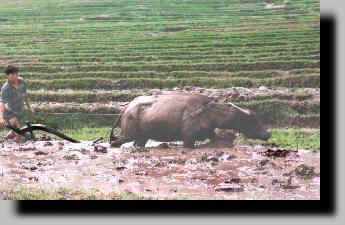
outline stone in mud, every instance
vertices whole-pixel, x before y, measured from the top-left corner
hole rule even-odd
[[[34,146],[21,146],[15,151],[32,151],[36,150],[36,147]]]
[[[139,170],[141,171],[137,171],[136,170],[135,175],[143,176],[147,176],[148,174],[148,172],[147,171]]]
[[[86,149],[82,148],[80,151],[81,153],[85,155],[90,153],[90,151]]]
[[[260,160],[257,167],[259,168],[257,169],[264,169],[264,166],[268,164],[269,160],[265,159],[264,160]]]
[[[40,137],[37,139],[40,141],[52,141],[52,138],[50,136],[44,135]]]
[[[63,159],[68,160],[79,160],[80,159],[77,154],[71,154],[63,156]]]
[[[126,167],[122,166],[118,166],[115,168],[117,171],[121,171],[127,169]]]
[[[46,155],[49,153],[41,151],[36,151],[34,154],[38,156],[39,155]]]
[[[301,186],[295,185],[281,185],[279,186],[283,189],[291,189],[289,190],[293,189],[296,189],[300,187]]]
[[[209,157],[211,157],[209,155],[205,154],[204,153],[201,157],[200,161],[202,162],[206,162],[208,158]]]
[[[301,186],[291,184],[294,182],[292,182],[293,178],[294,177],[290,176],[287,181],[286,184],[280,184],[280,187],[283,189],[296,189],[300,187]]]
[[[230,161],[231,160],[237,158],[237,156],[233,155],[229,155],[226,159]]]
[[[33,177],[29,177],[27,178],[31,181],[38,182],[39,178],[35,176],[31,176]]]
[[[228,182],[230,183],[234,183],[238,184],[242,181],[241,180],[240,178],[233,178]],[[227,183],[226,181],[225,183]]]
[[[119,178],[118,181],[119,184],[126,182],[124,180]]]
[[[54,164],[54,161],[50,160],[40,160],[37,162],[37,166],[41,166],[39,167],[44,166],[50,166]]]
[[[53,146],[53,143],[52,143],[48,141],[43,144],[44,147],[49,146]]]
[[[184,165],[186,162],[186,160],[179,158],[177,159],[169,160],[168,162],[169,164],[173,164]]]
[[[258,183],[258,179],[256,178],[251,178],[249,182],[252,183]]]
[[[291,152],[295,152],[297,151],[293,151],[284,149],[268,149],[264,152],[260,152],[261,155],[269,157],[285,157]]]
[[[218,163],[219,161],[219,157],[217,157],[217,153],[215,157],[214,155],[203,154],[201,158],[201,161],[204,162]]]
[[[253,173],[256,175],[265,175],[269,173],[267,170],[263,170],[264,171],[260,171]],[[257,170],[262,170],[260,169],[258,168]]]
[[[216,151],[215,153],[216,157],[222,157],[224,154],[224,152],[222,151]]]
[[[108,152],[106,147],[99,145],[95,145],[94,148],[95,153],[96,152],[107,153]]]
[[[296,175],[302,178],[306,179],[310,179],[316,176],[317,175],[319,175],[314,172],[315,167],[314,169],[314,167],[310,167],[304,164],[303,164],[299,165],[299,166],[295,168],[295,171],[294,169]]]
[[[175,187],[173,188],[172,188],[168,191],[176,193],[178,192],[178,189]]]
[[[20,168],[33,171],[38,169],[38,167],[34,165],[26,166],[28,165],[22,165],[22,167]]]
[[[62,142],[58,142],[58,150],[63,150],[64,143]]]
[[[90,154],[90,159],[97,159],[99,157],[96,155],[92,154],[91,156]]]
[[[273,185],[278,184],[282,184],[285,182],[278,179],[273,179],[271,184]]]
[[[243,192],[244,190],[244,189],[242,185],[234,184],[233,184],[224,183],[220,184],[215,187],[215,191],[217,192],[221,191],[226,192]]]
[[[154,167],[163,168],[167,166],[168,165],[164,162],[158,162],[158,163],[154,165]]]

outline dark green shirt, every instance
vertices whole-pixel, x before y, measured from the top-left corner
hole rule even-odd
[[[18,78],[19,82],[19,87],[18,89],[16,88],[8,81],[2,86],[1,91],[0,101],[4,103],[5,107],[5,110],[7,110],[11,112],[18,113],[20,114],[22,112],[24,104],[24,98],[26,94],[27,87],[25,81],[20,77]]]

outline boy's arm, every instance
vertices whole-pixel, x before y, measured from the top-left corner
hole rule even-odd
[[[25,94],[24,99],[25,103],[27,107],[30,112],[34,112],[30,104],[29,99],[27,95],[28,94]]]
[[[4,104],[1,100],[0,103],[0,119],[4,118],[3,117],[4,108]]]
[[[34,112],[30,104],[27,92],[27,86],[25,81],[23,79],[22,81],[24,84],[24,91],[23,96],[24,94],[24,100],[25,104],[27,107],[27,108],[30,112]]]
[[[5,123],[5,121],[3,117],[4,109],[4,103],[2,98],[0,95],[0,127],[4,125]]]

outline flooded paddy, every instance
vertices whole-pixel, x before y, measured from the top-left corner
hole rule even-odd
[[[127,143],[118,148],[110,147],[109,143],[101,142],[95,144],[91,141],[85,141],[76,144],[65,141],[47,140],[20,144],[9,141],[0,143],[0,180],[1,184],[19,185],[32,188],[57,188],[61,187],[91,189],[93,188],[105,193],[116,192],[124,192],[135,193],[140,196],[151,197],[159,199],[170,198],[205,199],[320,199],[320,152],[300,150],[296,151],[276,148],[270,148],[259,145],[201,145],[194,149],[184,148],[178,143],[160,143],[152,141],[148,142],[145,149],[137,149],[133,147],[133,143]]]

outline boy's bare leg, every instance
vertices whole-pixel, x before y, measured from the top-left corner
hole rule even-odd
[[[6,138],[14,138],[15,136],[16,140],[19,140],[21,138],[20,135],[19,135],[15,132],[12,130],[6,135]],[[20,128],[20,124],[18,119],[15,117],[11,119],[10,118],[9,123],[13,126],[14,126],[18,128]]]
[[[7,139],[11,139],[15,137],[16,136],[15,133],[15,131],[14,133],[11,129],[11,131],[9,131],[5,137]]]

